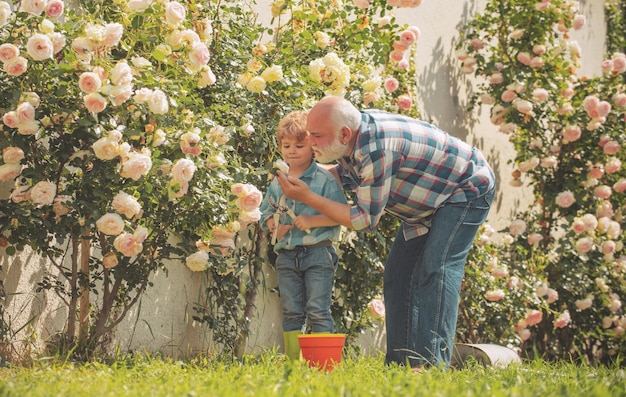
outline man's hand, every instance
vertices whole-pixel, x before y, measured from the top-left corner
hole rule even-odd
[[[286,175],[280,171],[277,171],[277,175],[278,181],[284,194],[288,197],[294,200],[302,202],[306,204],[306,200],[311,193],[309,186],[304,182],[297,178],[290,177]]]

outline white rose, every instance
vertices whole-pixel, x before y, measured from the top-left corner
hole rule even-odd
[[[141,176],[145,175],[151,170],[152,164],[150,156],[140,153],[135,153],[130,156],[130,158],[123,163],[120,175],[125,178],[130,178],[134,180],[139,180]]]
[[[166,5],[165,12],[165,18],[167,22],[173,25],[177,25],[184,21],[186,14],[186,10],[184,6],[178,2],[171,1]]]
[[[32,121],[21,123],[19,123],[17,127],[18,131],[19,134],[24,135],[35,135],[39,130],[40,125],[39,121],[34,120]]]
[[[124,192],[120,191],[113,199],[112,206],[116,212],[126,216],[128,218],[132,218],[137,215],[141,212],[142,208],[140,204],[136,198]]]
[[[0,27],[4,26],[8,21],[11,15],[12,15],[11,6],[6,2],[1,0],[0,5]]]
[[[10,164],[18,164],[24,157],[24,153],[22,149],[18,147],[10,146],[3,149],[2,153],[2,157],[5,163]]]
[[[200,69],[198,82],[198,86],[199,88],[203,88],[207,86],[215,84],[216,80],[216,76],[215,75],[210,67],[205,65]]]
[[[115,213],[107,213],[99,218],[96,222],[96,226],[99,232],[109,235],[115,236],[119,235],[123,232],[124,228],[124,221],[120,215]]]
[[[37,15],[41,14],[44,10],[46,6],[46,0],[22,0],[21,2],[21,6],[20,10],[26,12],[31,13]]]
[[[27,42],[26,49],[29,56],[34,60],[38,61],[42,61],[48,59],[52,59],[54,52],[54,48],[53,44],[51,40],[48,36],[43,34],[37,33],[30,37]]]
[[[119,85],[128,84],[132,82],[132,71],[130,67],[125,60],[117,63],[111,71],[110,76],[111,82],[115,85]]]
[[[178,181],[190,181],[193,177],[195,170],[195,165],[192,160],[186,159],[179,159],[173,166],[171,171],[173,180]]]
[[[55,184],[49,181],[40,181],[32,188],[30,193],[32,202],[36,205],[49,205],[53,204],[56,193],[57,188]]]
[[[162,91],[156,88],[152,93],[148,101],[148,105],[151,112],[155,114],[165,114],[169,111],[169,107],[166,94]]]
[[[119,23],[108,23],[103,28],[103,42],[105,46],[109,47],[113,47],[117,46],[123,34],[123,26]]]
[[[208,259],[209,261],[209,256],[207,252],[203,251],[198,251],[186,257],[186,264],[189,269],[193,271],[203,271],[207,269],[209,264]]]
[[[82,92],[87,93],[98,92],[102,86],[102,82],[100,78],[96,73],[90,72],[85,72],[80,75],[79,80],[79,87]]]
[[[117,157],[120,153],[120,149],[118,143],[110,139],[103,137],[96,141],[92,146],[92,148],[97,158],[103,160],[111,160]]]

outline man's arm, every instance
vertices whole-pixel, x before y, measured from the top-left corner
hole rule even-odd
[[[296,178],[289,177],[278,170],[277,178],[283,192],[286,196],[292,199],[303,203],[313,208],[342,225],[347,227],[352,228],[351,218],[350,214],[351,206],[347,204],[340,203],[328,198],[322,196],[313,192],[306,183]]]

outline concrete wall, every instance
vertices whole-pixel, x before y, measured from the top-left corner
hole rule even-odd
[[[511,189],[509,184],[512,167],[506,161],[515,155],[506,135],[502,134],[490,123],[487,108],[481,109],[474,115],[468,115],[465,110],[471,85],[459,71],[458,63],[453,56],[459,28],[484,7],[486,1],[426,0],[416,9],[402,9],[397,15],[400,22],[418,26],[421,32],[417,50],[419,93],[418,101],[423,118],[479,147],[487,155],[497,174],[499,189],[494,207],[487,221],[497,229],[505,227],[512,212],[530,202],[531,192],[521,188]],[[183,356],[214,350],[211,339],[206,329],[192,320],[193,307],[202,289],[204,275],[190,273],[184,264],[174,263],[169,267],[169,276],[158,272],[154,277],[154,287],[147,290],[140,302],[118,328],[113,343],[123,351],[130,350],[162,351],[168,354]],[[0,250],[0,257],[7,296],[6,305],[12,327],[27,345],[41,346],[44,340],[60,330],[68,316],[57,304],[55,296],[48,292],[36,293],[33,281],[39,279],[46,266],[40,259],[28,252],[9,259]],[[594,75],[599,73],[605,35],[603,1],[581,1],[581,8],[588,21],[584,29],[574,33],[572,38],[578,41],[583,50],[582,74]],[[276,294],[263,290],[258,299],[258,314],[249,343],[249,351],[254,352],[280,345],[282,341],[280,306]],[[362,336],[361,343],[364,352],[375,354],[385,343],[381,326]],[[255,8],[260,12],[260,20],[269,22],[269,0],[261,0]],[[264,273],[266,286],[276,286],[276,274],[267,266]],[[9,187],[0,185],[0,199],[6,199]]]

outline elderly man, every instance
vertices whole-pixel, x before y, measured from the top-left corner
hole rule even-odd
[[[401,115],[377,110],[359,110],[344,98],[331,96],[322,99],[308,112],[307,125],[317,160],[323,163],[338,162],[331,170],[345,188],[355,192],[355,203],[351,205],[338,203],[314,193],[301,181],[280,173],[279,182],[285,195],[312,207],[343,225],[358,230],[374,230],[384,211],[400,218],[402,223],[385,264],[384,285],[387,342],[386,363],[409,365],[419,372],[427,365],[450,367],[461,285],[467,256],[480,225],[485,221],[495,194],[495,178],[492,170],[479,150],[427,123]]]

